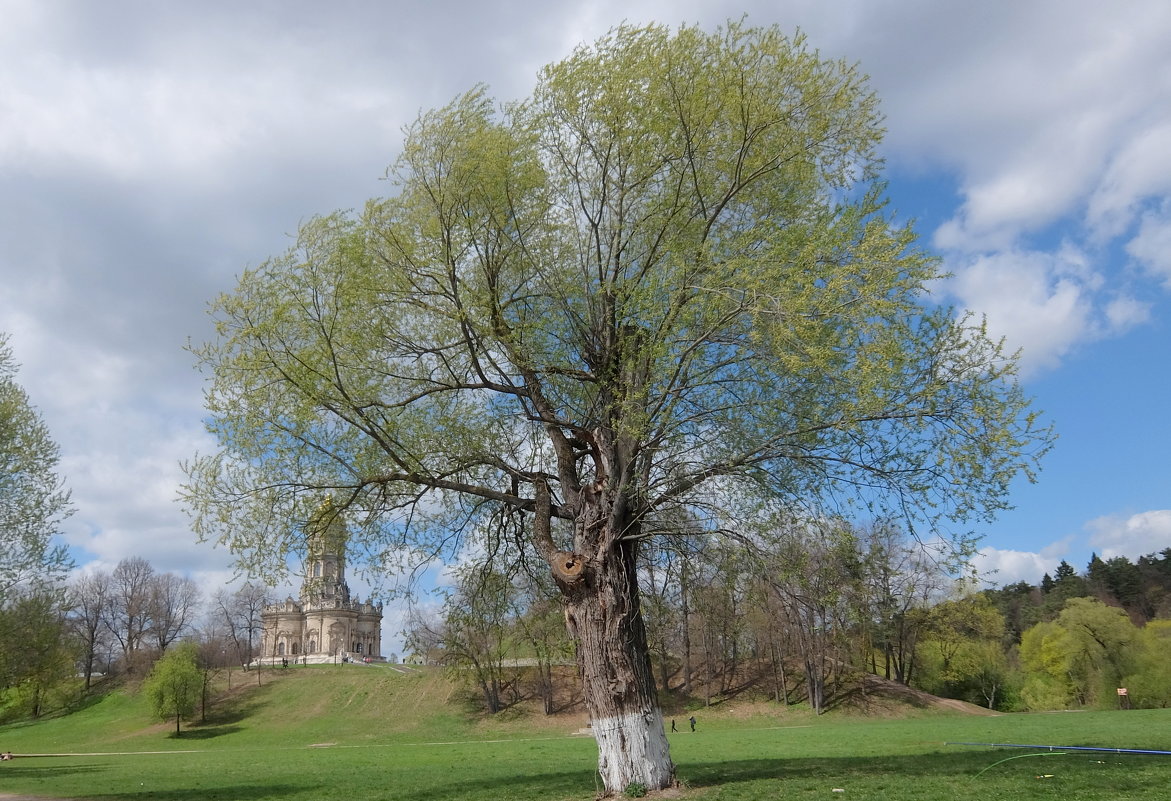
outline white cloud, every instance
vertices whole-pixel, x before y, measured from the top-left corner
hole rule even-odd
[[[1017,247],[1020,238],[1070,214],[1086,212],[1097,226],[1110,219],[1123,220],[1138,197],[1167,190],[1171,157],[1164,146],[1171,121],[1171,93],[1165,44],[1171,32],[1171,6],[1161,2],[1132,2],[1120,6],[1062,0],[1041,0],[1032,3],[990,2],[921,14],[919,19],[888,22],[922,27],[915,55],[894,48],[863,58],[863,65],[875,75],[891,117],[916,121],[891,130],[890,143],[901,162],[920,163],[927,159],[954,166],[964,202],[938,235],[937,246],[971,251]]]
[[[1142,555],[1160,551],[1171,546],[1171,510],[1153,510],[1126,516],[1102,516],[1091,521],[1085,526],[1090,533],[1090,544],[1101,557],[1106,559],[1117,556],[1125,556],[1132,560]]]
[[[961,189],[965,198],[959,213],[936,230],[933,241],[937,247],[948,250],[972,251],[1009,249],[1016,246],[1022,235],[1042,228],[1075,208],[1091,184],[1082,164],[1093,157],[1077,151],[1087,149],[1082,143],[1059,140],[1069,138],[1073,132],[1062,131],[1062,136],[1035,143],[1036,149],[1009,156],[996,165],[968,170]]]
[[[88,419],[99,431],[86,439],[84,451],[73,442],[71,426],[54,435],[62,442],[61,475],[66,478],[79,513],[64,523],[64,540],[72,546],[81,548],[103,562],[117,562],[123,555],[143,556],[160,570],[185,573],[194,570],[227,568],[231,558],[226,551],[197,543],[175,499],[183,478],[179,461],[189,458],[197,451],[210,451],[211,442],[194,421],[188,428],[159,426],[151,413],[132,407],[125,409],[90,409]]]
[[[1096,264],[1110,260],[1113,247],[1129,238],[1128,252],[1153,276],[1171,288],[1171,236],[1167,209],[1171,187],[1171,67],[1165,44],[1171,34],[1171,4],[1138,1],[1118,6],[1062,0],[1019,3],[994,1],[977,5],[919,8],[922,14],[906,20],[886,7],[871,20],[878,28],[898,22],[921,34],[913,55],[897,49],[860,54],[881,93],[893,124],[888,139],[893,164],[914,170],[949,165],[961,202],[934,231],[933,244],[944,251],[958,276],[954,286],[962,305],[987,313],[994,328],[1024,349],[1026,371],[1052,370],[1080,343],[1118,336],[1147,321],[1160,290],[1133,273],[1103,269],[1093,276],[1070,274],[1063,253],[1046,245],[1059,232]],[[904,16],[915,6],[898,4]]]
[[[984,547],[976,554],[973,563],[978,575],[986,582],[1000,586],[1004,586],[1022,581],[1035,585],[1039,583],[1043,574],[1054,572],[1061,559],[1039,553]]]
[[[1161,280],[1166,287],[1171,288],[1171,200],[1165,200],[1158,211],[1148,211],[1142,215],[1137,234],[1126,246],[1126,251],[1151,273]]]
[[[1092,267],[1085,252],[1067,246],[1055,253],[1039,251],[1007,251],[963,259],[955,258],[947,265],[955,275],[940,288],[961,307],[986,316],[991,334],[1005,337],[1010,350],[1020,349],[1022,370],[1025,375],[1055,366],[1077,345],[1121,333],[1146,320],[1148,305],[1129,297],[1111,297],[1102,295],[1104,276]]]
[[[1123,333],[1150,320],[1152,304],[1140,301],[1131,297],[1117,297],[1107,303],[1103,311],[1107,325],[1106,331],[1113,334]]]
[[[1165,197],[1171,190],[1171,150],[1166,146],[1171,137],[1171,118],[1145,129],[1140,128],[1114,154],[1100,182],[1089,199],[1087,221],[1099,237],[1110,238],[1122,234],[1130,227],[1143,200],[1152,197]],[[1171,103],[1169,92],[1163,103]]]

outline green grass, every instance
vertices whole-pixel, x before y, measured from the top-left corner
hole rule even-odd
[[[339,667],[295,670],[223,700],[207,723],[174,738],[165,724],[152,724],[140,698],[117,692],[71,715],[35,723],[0,727],[0,749],[21,753],[102,753],[89,756],[28,757],[0,764],[0,793],[20,792],[54,798],[117,799],[235,799],[297,801],[405,799],[591,799],[596,793],[593,738],[573,736],[581,718],[548,718],[514,712],[488,719],[472,715],[442,677],[435,674],[402,676],[386,669]],[[1161,799],[1171,784],[1171,757],[1070,752],[1065,754],[944,745],[956,741],[1031,743],[1171,750],[1171,710],[1069,713],[988,717],[918,713],[911,717],[877,719],[835,713],[818,719],[801,712],[764,714],[766,706],[699,711],[699,730],[669,735],[686,798],[737,801],[780,798],[1029,800],[1036,799]]]

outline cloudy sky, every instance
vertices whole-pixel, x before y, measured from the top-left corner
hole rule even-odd
[[[175,496],[181,460],[212,447],[202,428],[201,382],[183,345],[211,337],[206,305],[245,269],[285,250],[299,222],[317,213],[356,206],[387,189],[381,179],[398,152],[403,124],[479,82],[501,100],[526,96],[538,68],[622,22],[717,25],[731,17],[805,31],[822,54],[859,62],[884,102],[890,202],[943,257],[954,278],[938,289],[952,304],[977,310],[1023,354],[1025,384],[1062,436],[1036,485],[1018,487],[1015,510],[985,530],[982,565],[1003,581],[1037,581],[1063,558],[1083,570],[1091,552],[1133,557],[1171,546],[1171,54],[1171,4],[1163,0],[984,0],[978,4],[925,0],[771,0],[425,2],[203,2],[0,0],[0,330],[9,333],[23,383],[59,443],[77,509],[65,533],[80,562],[112,566],[125,555],[143,555],[159,569],[192,572],[213,585],[231,573],[227,553],[195,544]]]

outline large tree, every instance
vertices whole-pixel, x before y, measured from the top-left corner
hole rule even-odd
[[[1006,505],[1010,480],[1030,468],[1047,444],[1013,378],[1014,362],[980,328],[924,301],[939,268],[882,206],[877,101],[854,66],[821,58],[802,38],[734,23],[717,30],[622,27],[543,70],[531,98],[498,109],[480,88],[422,116],[408,129],[389,198],[370,202],[360,215],[337,214],[308,221],[291,251],[243,274],[237,289],[214,304],[220,337],[196,352],[211,378],[206,401],[221,450],[192,460],[185,494],[198,534],[231,547],[245,566],[280,564],[287,549],[305,547],[290,520],[309,521],[324,492],[355,524],[354,544],[444,551],[454,544],[452,528],[503,508],[528,517],[526,544],[548,564],[563,596],[607,793],[637,783],[659,789],[675,782],[640,618],[636,553],[643,538],[673,532],[670,519],[709,520],[735,492],[824,507],[856,501],[871,515],[898,514],[921,523],[989,516]]]
[[[233,591],[222,588],[217,590],[212,596],[213,616],[224,626],[233,648],[233,658],[237,664],[247,664],[254,655],[254,648],[262,628],[262,616],[264,608],[270,603],[267,588],[261,583],[245,582],[245,584]]]
[[[122,650],[123,668],[129,672],[135,672],[139,667],[137,654],[148,645],[151,628],[151,600],[153,583],[156,575],[153,566],[141,556],[122,558],[111,574],[105,610],[105,626]]]
[[[193,579],[170,573],[153,575],[149,581],[147,615],[149,622],[149,633],[152,644],[162,653],[192,626],[201,600],[201,589]]]
[[[79,575],[72,583],[70,590],[70,619],[73,630],[82,648],[81,666],[86,690],[90,689],[95,666],[103,646],[110,644],[108,640],[109,631],[105,625],[111,602],[111,577],[103,571],[95,570]],[[108,663],[104,668],[109,669]]]
[[[71,511],[69,494],[56,472],[59,459],[59,450],[25,391],[15,379],[16,367],[6,335],[0,334],[0,607],[12,590],[22,584],[53,585],[71,565],[65,547],[51,542],[60,524]]]

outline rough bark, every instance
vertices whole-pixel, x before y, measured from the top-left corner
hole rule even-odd
[[[566,598],[566,621],[577,646],[577,661],[585,699],[599,751],[599,770],[606,794],[622,793],[633,782],[652,790],[674,786],[675,778],[646,644],[646,634],[639,607],[633,542],[619,541],[576,572],[573,582],[560,582]]]

